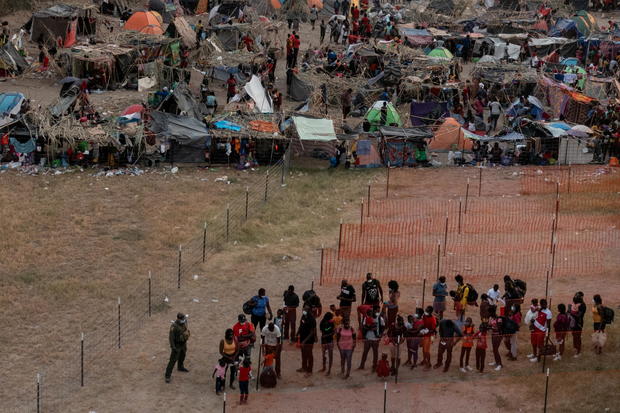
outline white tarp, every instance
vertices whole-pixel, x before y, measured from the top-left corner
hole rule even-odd
[[[253,75],[251,79],[244,87],[244,88],[247,93],[255,102],[257,107],[261,113],[273,113],[271,99],[267,96],[259,78],[257,76]]]
[[[528,43],[529,45],[533,47],[546,46],[557,44],[563,44],[568,42],[569,40],[565,38],[557,37],[548,37],[546,38],[534,39],[530,39]]]
[[[149,90],[154,87],[157,83],[157,79],[154,77],[144,77],[138,79],[138,91],[141,92]]]
[[[333,121],[330,119],[318,119],[302,117],[293,117],[293,118],[300,140],[324,141],[324,142],[336,140],[336,134],[334,128]]]

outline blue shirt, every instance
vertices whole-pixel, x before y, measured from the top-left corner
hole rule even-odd
[[[434,300],[436,302],[444,302],[448,293],[446,284],[444,284],[440,282],[436,282],[433,286],[433,290]]]
[[[269,300],[267,296],[262,297],[258,296],[253,297],[253,298],[256,303],[252,310],[252,314],[256,316],[265,316],[266,312],[266,307],[269,302]]]

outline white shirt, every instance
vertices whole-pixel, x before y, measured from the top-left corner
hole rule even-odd
[[[272,331],[269,330],[268,326],[266,326],[262,329],[261,334],[264,338],[264,344],[267,345],[271,346],[275,346],[279,344],[279,338],[281,337],[281,333],[279,328],[277,327],[279,326],[274,325],[274,330]]]
[[[536,318],[535,320],[534,318],[534,325],[539,331],[546,332],[547,330],[547,323],[551,321],[552,317],[552,312],[548,309],[541,309],[540,312],[544,313],[546,316],[545,325],[541,325]]]
[[[501,105],[499,102],[495,101],[489,103],[490,110],[492,115],[500,115],[502,111]]]
[[[499,290],[496,291],[492,288],[488,290],[487,295],[488,295],[490,304],[494,305],[497,304],[498,301],[501,296],[501,294]]]

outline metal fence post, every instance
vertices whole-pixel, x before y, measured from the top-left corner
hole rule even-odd
[[[470,179],[468,177],[467,182],[465,198],[464,213],[467,214],[468,206],[468,199],[470,183]]]
[[[203,241],[202,258],[202,262],[204,263],[206,259],[206,252],[207,234],[207,222],[204,223],[203,236]]]
[[[384,390],[383,407],[383,412],[386,413],[387,411],[387,381],[385,381],[384,384]]]
[[[119,295],[118,300],[118,306],[117,304],[118,312],[118,347],[120,350],[121,346],[121,299]]]
[[[368,186],[367,199],[367,215],[369,218],[370,214],[371,190],[371,185],[369,182]]]
[[[319,285],[322,286],[324,265],[324,245],[322,245],[321,248],[320,268]]]
[[[340,221],[339,230],[338,253],[338,259],[339,261],[341,256],[342,242],[342,233],[343,221],[341,217]]]
[[[281,186],[284,186],[285,184],[285,167],[286,155],[286,151],[282,159],[281,166]]]
[[[245,220],[246,222],[248,218],[249,202],[249,187],[246,186],[245,197]]]
[[[182,248],[181,244],[179,244],[178,255],[178,264],[177,283],[177,288],[180,289],[181,287],[181,276],[182,256]]]
[[[461,229],[462,211],[462,201],[463,200],[459,199],[459,207],[458,224],[458,234],[461,234]]]
[[[423,279],[422,290],[422,307],[424,310],[425,296],[426,280],[425,276]]]
[[[361,202],[360,219],[360,233],[363,233],[364,209],[364,199],[362,198]]]
[[[268,195],[269,177],[269,171],[266,172],[265,181],[265,189],[264,196],[264,200],[266,203],[268,199]]]
[[[223,407],[222,412],[224,413],[226,412],[226,408],[227,396],[225,391],[223,394]]]
[[[448,230],[448,215],[446,215],[445,223],[444,242],[444,248],[443,252],[444,258],[446,255],[447,248]]]
[[[437,253],[436,272],[436,276],[437,280],[439,278],[440,270],[440,259],[441,243],[442,242],[438,241],[437,246]]]
[[[226,210],[226,241],[228,244],[229,240],[229,234],[230,216],[230,210],[229,205],[228,203]]]
[[[41,401],[41,377],[40,373],[37,373],[36,380],[36,409],[37,413],[40,413],[41,407]]]
[[[390,162],[388,162],[387,166],[387,170],[386,187],[386,200],[389,196],[389,190],[390,172]]]
[[[480,167],[479,172],[479,186],[478,194],[479,198],[481,196],[482,182],[482,167]]]
[[[80,346],[80,379],[81,387],[84,387],[84,334],[82,331],[81,335]]]
[[[547,411],[547,403],[548,395],[549,377],[549,368],[547,368],[546,373],[545,390],[544,403],[544,407],[543,412],[546,413]]]

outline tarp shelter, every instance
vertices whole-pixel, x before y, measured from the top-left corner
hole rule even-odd
[[[367,112],[364,118],[369,126],[368,132],[373,132],[378,130],[382,126],[395,126],[400,127],[403,125],[401,120],[399,114],[391,102],[383,101],[376,101]],[[385,118],[383,120],[382,110],[385,104],[386,109]]]
[[[433,43],[433,36],[428,30],[424,29],[419,29],[403,27],[401,26],[399,29],[403,37],[413,46],[417,46],[422,47],[427,46]]]
[[[410,105],[410,118],[412,126],[418,126],[431,124],[444,117],[450,116],[449,114],[447,102],[420,102],[412,101]]]
[[[439,151],[447,151],[456,149],[461,150],[472,150],[472,144],[471,140],[465,138],[465,137],[460,124],[453,118],[446,118],[441,126],[436,130],[434,135],[428,146],[428,150]]]
[[[161,16],[156,11],[137,11],[127,21],[123,27],[125,30],[134,31],[147,34],[163,34],[164,32],[162,25],[163,21]]]
[[[352,147],[352,151],[355,152],[356,162],[355,160],[356,167],[367,168],[371,168],[378,167],[382,166],[381,158],[375,142],[371,139],[361,139],[361,138],[354,142]]]
[[[19,74],[29,67],[28,63],[22,55],[16,49],[11,42],[7,42],[0,50],[0,77],[9,75],[10,74]]]
[[[2,93],[0,96],[0,128],[8,125],[14,122],[17,116],[20,112],[22,104],[25,100],[25,96],[20,93]]]
[[[197,101],[193,96],[186,83],[180,82],[175,88],[170,95],[169,94],[159,106],[158,110],[177,115],[184,115],[201,121],[206,113],[206,108],[204,104]]]
[[[161,138],[168,139],[175,142],[170,152],[170,162],[205,162],[204,152],[211,146],[211,138],[205,124],[196,119],[184,116],[180,116],[158,111],[154,111],[150,113],[152,119],[150,123],[149,129],[155,133]]]
[[[291,83],[288,90],[288,94],[290,98],[296,101],[304,101],[308,100],[313,90],[313,86],[310,84],[300,79],[297,75],[293,74],[292,76]]]
[[[256,106],[260,113],[272,113],[273,111],[271,99],[267,94],[259,78],[255,75],[253,75],[250,81],[244,85],[244,89],[248,95],[252,98],[256,105]]]
[[[230,51],[237,50],[240,41],[241,35],[241,30],[249,30],[249,25],[245,24],[235,24],[231,25],[219,25],[212,29],[212,30],[216,35],[218,39],[224,48],[225,51]]]
[[[84,9],[64,4],[59,4],[46,9],[34,12],[31,19],[25,26],[30,32],[30,39],[36,42],[43,41],[53,42],[58,46],[65,47],[69,47],[75,44],[78,35],[88,35],[96,33],[96,21],[92,15],[90,9]]]
[[[594,32],[598,30],[598,27],[596,19],[593,15],[583,10],[577,12],[575,16],[571,18],[575,23],[577,29],[581,34],[583,36],[588,37]]]
[[[453,0],[431,0],[427,7],[427,9],[433,10],[439,13],[446,15],[452,15],[454,8],[454,4]]]
[[[316,141],[327,142],[336,140],[336,135],[332,119],[319,119],[296,116],[293,118],[294,124],[300,140],[305,141]]]
[[[454,57],[452,53],[447,49],[443,47],[439,47],[432,50],[428,53],[428,57],[439,59],[451,60]]]
[[[570,19],[558,19],[555,25],[548,32],[549,36],[554,37],[577,38],[580,34],[574,21]]]

